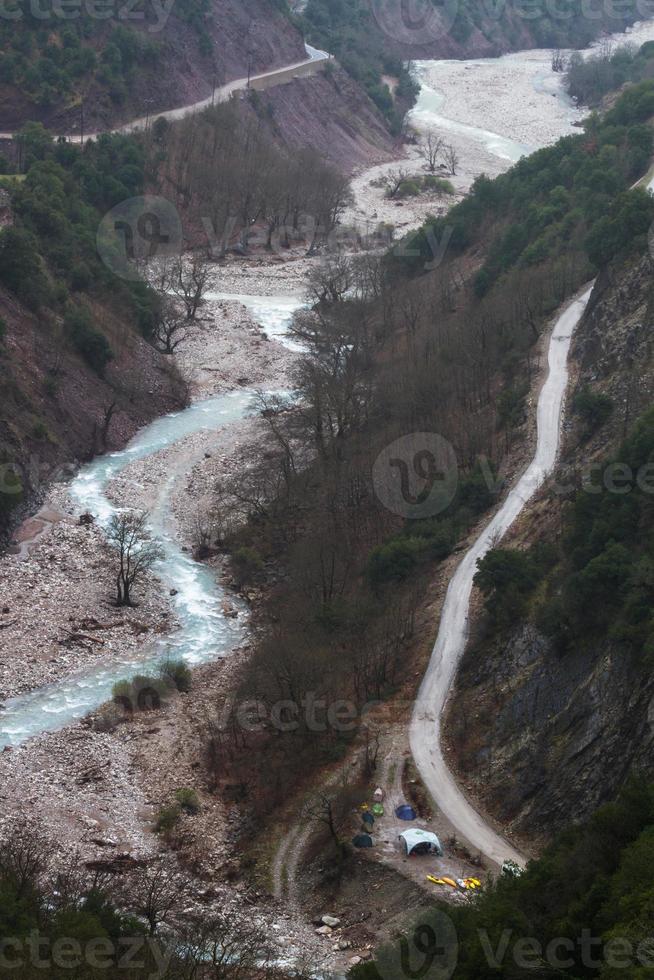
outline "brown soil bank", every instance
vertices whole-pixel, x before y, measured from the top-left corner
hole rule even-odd
[[[93,310],[95,321],[110,340],[114,356],[101,379],[63,339],[61,325],[50,312],[32,313],[0,287],[0,315],[6,326],[0,362],[0,386],[2,393],[0,435],[0,534],[42,495],[48,483],[64,471],[65,464],[86,460],[99,452],[121,448],[143,424],[185,403],[186,389],[168,361],[132,329],[126,327],[118,314],[96,304]]]

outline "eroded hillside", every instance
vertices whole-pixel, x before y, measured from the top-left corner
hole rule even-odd
[[[581,321],[573,348],[574,384],[570,394],[563,455],[558,472],[535,504],[527,509],[502,548],[520,549],[525,570],[531,560],[535,577],[522,602],[498,586],[488,598],[487,613],[480,613],[447,716],[453,757],[471,791],[503,822],[522,835],[548,838],[570,820],[571,810],[579,819],[591,814],[598,805],[613,798],[630,774],[652,775],[654,683],[651,674],[651,543],[650,539],[652,422],[651,411],[654,371],[652,352],[652,261],[648,252],[634,260],[607,267],[598,278],[587,316]]]

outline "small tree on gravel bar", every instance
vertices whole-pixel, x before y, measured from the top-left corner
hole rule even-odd
[[[181,258],[176,261],[171,279],[171,292],[184,304],[187,320],[194,320],[205,293],[210,284],[211,276],[211,267],[206,259],[194,253],[190,260],[185,261]]]
[[[426,169],[433,174],[436,170],[438,165],[438,161],[444,146],[444,140],[434,132],[430,132],[421,138],[418,144],[419,151],[425,162]]]
[[[116,577],[116,606],[132,606],[132,591],[135,584],[141,577],[163,554],[160,545],[152,540],[147,525],[148,514],[145,512],[116,514],[111,519],[107,533],[108,541],[117,548],[119,565]]]

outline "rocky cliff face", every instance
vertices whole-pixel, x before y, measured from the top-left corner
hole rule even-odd
[[[264,110],[262,116],[271,126],[273,137],[291,149],[308,146],[317,150],[344,172],[351,172],[357,168],[391,159],[393,155],[393,143],[381,114],[359,86],[341,69],[334,65],[329,70],[309,77],[295,79],[292,84],[273,87],[259,95]]]
[[[447,716],[451,757],[471,795],[518,836],[530,841],[546,839],[571,820],[587,817],[600,803],[612,798],[631,772],[654,775],[654,681],[650,664],[607,637],[590,648],[571,647],[563,655],[531,622],[521,622],[498,639],[486,644],[479,616]],[[588,439],[572,412],[568,411],[562,460],[556,477],[520,519],[502,546],[518,547],[559,538],[566,495],[576,475],[598,459],[610,456],[643,410],[651,406],[654,387],[652,261],[648,255],[626,266],[609,270],[599,278],[586,316],[579,326],[572,354],[574,378],[571,395],[583,388],[609,395],[614,407],[608,420]]]

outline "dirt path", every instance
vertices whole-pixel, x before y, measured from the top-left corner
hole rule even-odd
[[[296,77],[315,74],[323,70],[329,57],[327,53],[307,46],[308,58],[300,62],[248,77],[233,80],[217,88],[211,96],[188,105],[138,118],[113,130],[103,131],[113,133],[127,133],[145,129],[156,119],[164,118],[171,122],[202,111],[216,102],[224,102],[229,100],[233,93],[251,88],[259,90],[292,81]],[[14,138],[14,133],[0,133],[0,139],[10,140]],[[94,139],[104,133],[97,132],[87,134],[84,139]],[[54,140],[72,138],[74,134],[58,134]]]
[[[473,850],[477,850],[498,867],[508,858],[523,866],[525,858],[495,831],[487,819],[475,810],[460,788],[444,757],[442,742],[441,718],[467,639],[470,598],[478,561],[500,540],[554,467],[559,447],[560,428],[567,382],[567,357],[573,332],[585,310],[590,294],[589,290],[566,307],[557,320],[550,340],[548,357],[549,373],[539,395],[537,411],[537,447],[533,460],[506,498],[503,505],[464,556],[450,582],[441,616],[438,634],[427,670],[417,697],[410,729],[411,749],[425,786],[442,811]]]

